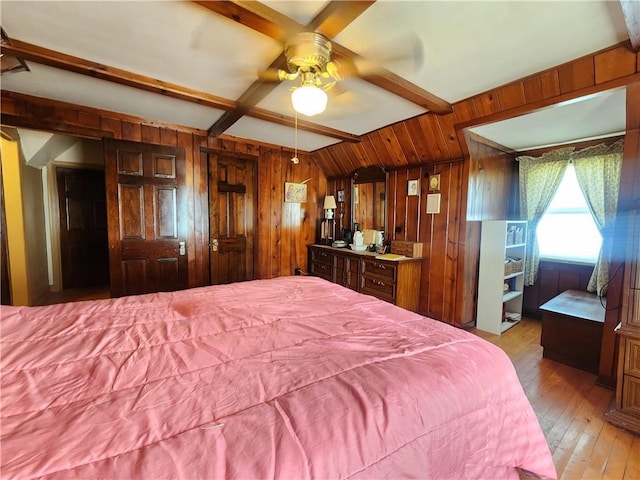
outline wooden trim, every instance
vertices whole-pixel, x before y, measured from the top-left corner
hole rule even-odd
[[[194,1],[213,12],[240,23],[284,43],[295,33],[303,31],[317,31],[331,39],[336,36],[371,5],[373,1],[345,1],[331,0],[323,9],[308,25],[304,26],[268,7],[257,2],[220,2]],[[362,79],[436,113],[448,113],[452,111],[451,105],[433,94],[380,67],[375,74],[361,75]],[[263,80],[257,80],[240,97],[235,108],[227,112],[207,130],[210,136],[218,136],[245,115],[253,116],[251,112],[259,101],[276,88],[277,82],[267,83]],[[363,59],[353,52],[332,41],[333,57],[345,65],[352,64],[354,59]],[[286,56],[283,51],[271,64],[269,69],[286,69]]]
[[[547,147],[530,150],[518,151],[510,152],[519,156],[539,156],[561,146],[564,147],[573,147],[577,150],[601,144],[610,145],[621,139],[625,139],[625,135],[618,135],[614,136],[571,143],[565,143]]]
[[[99,139],[107,137],[113,137],[113,132],[74,125],[69,125],[68,123],[60,121],[50,121],[38,118],[20,116],[8,114],[1,114],[0,121],[3,125],[41,130],[49,132],[62,133],[69,135],[94,139]]]
[[[362,142],[362,136],[338,130],[304,120],[298,118],[297,125],[297,129],[306,131],[352,143]],[[287,116],[283,115],[263,109],[255,107],[246,113],[247,116],[258,119],[263,120],[282,125],[295,128],[296,123],[294,117]]]
[[[359,78],[387,91],[401,97],[434,113],[441,114],[449,113],[453,112],[452,105],[439,97],[408,81],[390,71],[378,66],[371,73],[359,72],[355,72]],[[367,61],[350,50],[338,44],[334,43],[333,48],[334,57],[338,62],[342,62],[346,64],[351,64],[358,61],[365,62]]]
[[[236,107],[236,102],[201,91],[162,81],[149,77],[59,52],[18,40],[12,39],[10,45],[3,45],[3,52],[38,63],[97,78],[162,95],[223,110],[228,110]]]
[[[206,137],[206,131],[180,125],[166,123],[122,113],[116,112],[49,99],[6,90],[0,90],[0,98],[4,101],[13,100],[51,107],[58,108],[76,110],[96,115],[100,117],[141,124],[147,126],[172,129]],[[29,112],[22,112],[18,115],[7,113],[3,106],[0,121],[4,124],[14,126],[52,131],[60,133],[65,132],[64,128],[77,129],[77,135],[89,138],[100,138],[113,136],[113,132],[97,128],[85,127],[79,124],[72,124],[63,120],[57,122],[41,120],[34,115],[29,116]],[[9,118],[21,124],[15,125],[5,120]],[[50,128],[40,128],[40,123],[44,126]],[[87,132],[83,136],[82,131]]]
[[[281,115],[262,109],[252,109],[254,105],[277,87],[278,82],[266,83],[260,81],[255,83],[259,89],[249,90],[236,102],[201,91],[162,81],[77,57],[64,54],[18,40],[13,40],[10,45],[3,46],[3,53],[20,55],[32,61],[68,71],[97,78],[138,89],[217,109],[225,110],[226,112],[209,131],[209,135],[218,136],[244,115],[278,124],[294,127],[295,118]],[[300,129],[350,142],[359,141],[359,136],[304,121],[297,123]],[[271,68],[286,68],[286,60],[283,53],[271,66]]]
[[[284,44],[292,34],[302,30],[302,26],[293,20],[279,12],[257,2],[241,1],[235,1],[237,2],[216,0],[210,1],[191,0],[195,3],[218,15],[222,16],[272,38]]]
[[[340,33],[372,5],[374,4],[376,0],[331,0],[306,27],[309,29],[318,32],[331,39],[335,37]]]
[[[640,73],[636,73],[631,75],[573,91],[536,102],[530,103],[508,110],[501,111],[460,123],[454,124],[456,130],[493,123],[513,118],[549,108],[558,106],[576,99],[588,96],[601,94],[609,90],[625,86],[640,81]]]
[[[471,139],[477,142],[491,147],[504,153],[513,155],[519,153],[511,148],[504,146],[496,142],[481,136],[476,133],[466,129],[462,131],[466,137],[465,139]]]

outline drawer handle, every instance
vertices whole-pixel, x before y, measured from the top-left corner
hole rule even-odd
[[[372,283],[379,286],[384,287],[386,286],[385,282],[380,281],[375,279],[372,279]]]
[[[375,262],[373,264],[374,268],[377,268],[382,270],[386,270],[387,266],[386,265]]]

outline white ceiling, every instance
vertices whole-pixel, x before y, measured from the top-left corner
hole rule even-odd
[[[484,91],[624,41],[628,37],[619,2],[595,0],[585,1],[426,1],[378,0],[334,38],[337,43],[374,61],[452,104]],[[191,2],[157,1],[56,1],[1,0],[1,26],[11,38],[235,101],[258,77],[258,73],[266,68],[284,48],[275,40]],[[8,90],[205,130],[212,126],[225,111],[54,68],[28,61],[31,71],[2,75],[0,88]],[[358,136],[427,111],[423,108],[356,78],[347,78],[332,92],[326,112],[306,120]],[[290,147],[294,147],[294,129],[245,116],[226,131],[228,135]],[[268,1],[264,4],[305,25],[327,5],[325,1]],[[259,103],[258,107],[286,116],[294,116],[289,97],[293,82],[283,83]],[[341,141],[335,138],[299,130],[298,148],[313,151]],[[405,54],[415,51],[407,39],[417,40],[423,50],[419,67],[409,62],[385,61],[390,51]],[[602,117],[609,110],[600,105]]]
[[[626,125],[626,88],[620,88],[566,102],[528,114],[502,121],[471,128],[469,130],[482,137],[515,151],[523,151],[550,146],[621,135],[625,135]]]

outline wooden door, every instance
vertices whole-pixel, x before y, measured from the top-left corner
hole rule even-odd
[[[209,189],[210,251],[210,284],[221,284],[255,279],[257,270],[255,263],[257,259],[255,252],[257,224],[256,162],[252,159],[218,153],[208,153]]]
[[[56,172],[60,218],[60,236],[63,289],[74,288],[109,285],[109,260],[107,226],[106,200],[104,171],[84,169],[56,167]]]
[[[188,287],[187,236],[187,188],[185,184],[185,149],[179,148],[105,139],[105,167],[109,239],[111,296],[118,296],[184,289]]]

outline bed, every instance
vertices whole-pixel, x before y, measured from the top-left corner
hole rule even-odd
[[[474,335],[312,276],[294,276],[146,295],[36,307],[2,307],[1,326],[2,367],[1,468],[2,478],[209,478],[214,479],[319,478],[518,478],[518,468],[533,476],[555,478],[556,474],[546,441],[509,359],[501,350]]]

